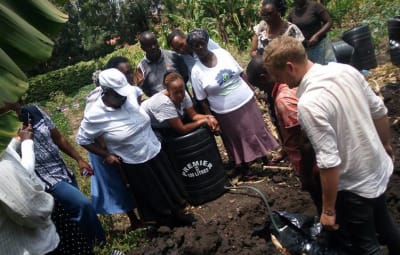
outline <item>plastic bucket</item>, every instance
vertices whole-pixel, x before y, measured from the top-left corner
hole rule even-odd
[[[354,48],[343,40],[339,40],[341,41],[333,42],[332,43],[333,51],[334,51],[337,62],[347,64],[349,64],[354,51]]]
[[[377,67],[377,63],[375,55],[374,47],[369,27],[368,25],[362,25],[348,30],[343,33],[342,38],[345,42],[351,45],[354,49],[354,51],[351,59],[350,64],[360,70],[366,69],[366,70]]]

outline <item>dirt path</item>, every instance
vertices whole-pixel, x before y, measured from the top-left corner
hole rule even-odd
[[[148,255],[165,254],[177,254],[200,255],[208,254],[253,255],[279,254],[272,244],[268,235],[264,238],[252,235],[254,230],[269,221],[264,203],[255,192],[238,190],[228,192],[219,198],[203,205],[191,208],[191,212],[195,215],[198,220],[192,227],[170,229],[166,227],[162,227],[147,239],[143,240],[144,244],[130,253],[133,254],[144,254]],[[265,178],[258,183],[246,183],[242,185],[249,185],[257,188],[264,193],[274,210],[284,210],[294,213],[300,213],[310,215],[316,215],[316,211],[308,193],[300,191],[300,183],[298,179],[289,168],[284,166],[284,170],[277,168],[264,170],[258,173]],[[392,123],[393,137],[393,144],[396,149],[397,159],[395,163],[395,172],[390,182],[387,193],[387,201],[391,212],[396,222],[400,224],[400,179],[399,175],[400,155],[400,103],[398,95],[400,91],[400,85],[393,90],[387,91],[385,97],[391,98],[388,107]],[[379,79],[378,82],[372,81],[372,85],[379,90],[385,82],[399,81],[398,74],[399,68],[389,67],[386,76],[389,80],[381,79],[378,73],[372,73],[371,79]],[[398,73],[393,77],[393,71]]]

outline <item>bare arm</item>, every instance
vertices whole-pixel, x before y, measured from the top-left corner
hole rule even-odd
[[[308,42],[309,46],[312,46],[319,42],[319,38],[324,35],[329,31],[332,26],[332,22],[331,18],[329,14],[325,9],[321,14],[321,16],[320,16],[324,24],[319,31],[312,36],[309,40]]]
[[[81,171],[81,174],[84,169],[86,169],[89,171],[93,171],[89,164],[87,163],[73,147],[58,130],[57,128],[53,128],[55,129],[51,129],[51,137],[53,141],[59,148],[62,151],[77,161],[79,168]]]
[[[136,85],[140,87],[142,84],[144,80],[144,75],[141,69],[138,67],[135,72],[134,78],[135,84],[136,82]]]
[[[321,224],[326,228],[330,230],[335,230],[339,227],[336,223],[335,207],[337,195],[339,180],[339,167],[334,167],[330,168],[320,169],[320,175],[322,190],[322,212],[320,220]]]
[[[202,125],[207,123],[207,119],[205,118],[197,120],[194,121],[186,124],[183,124],[183,123],[179,117],[176,118],[167,120],[168,124],[176,131],[180,134],[184,135],[192,131],[198,127]]]
[[[103,146],[98,146],[97,144],[93,143],[92,144],[80,145],[83,147],[87,150],[104,158],[105,162],[108,164],[121,164],[122,160],[119,156],[108,152],[108,150]]]
[[[219,124],[217,120],[213,115],[209,115],[201,114],[197,113],[193,107],[192,107],[185,109],[185,110],[187,114],[190,118],[191,119],[195,121],[205,119],[207,120],[206,124],[207,123],[212,132],[220,130],[219,129]]]
[[[393,160],[394,160],[394,155],[393,150],[391,144],[391,138],[390,129],[389,120],[387,117],[387,115],[384,116],[384,117],[374,120],[374,124],[381,141],[386,151]]]
[[[252,38],[252,44],[251,48],[250,55],[252,58],[256,57],[258,54],[257,50],[258,44],[258,38],[256,34],[254,34]]]

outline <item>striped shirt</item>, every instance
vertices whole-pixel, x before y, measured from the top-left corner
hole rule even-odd
[[[51,135],[51,130],[56,127],[48,115],[38,107],[36,107],[42,115],[38,114],[33,122],[34,144],[34,148],[36,161],[35,166],[35,172],[45,184],[47,189],[62,181],[72,182],[73,174],[71,170],[67,166],[60,154],[60,151],[58,147],[53,141]]]

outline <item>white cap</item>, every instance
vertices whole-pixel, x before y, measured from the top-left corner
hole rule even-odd
[[[117,93],[122,96],[127,96],[131,93],[130,86],[131,86],[128,82],[124,74],[117,69],[115,68],[110,68],[100,72],[99,77],[99,82],[101,86],[107,87],[112,89]]]

